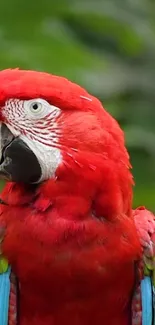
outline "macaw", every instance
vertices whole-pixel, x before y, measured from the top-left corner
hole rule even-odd
[[[81,87],[62,77],[58,77],[44,72],[28,71],[17,69],[0,70],[0,178],[7,181],[1,195],[0,203],[0,223],[1,255],[7,260],[18,280],[18,314],[17,320],[11,319],[9,324],[30,325],[133,325],[133,309],[137,316],[139,312],[133,308],[138,305],[132,303],[141,278],[143,274],[143,252],[148,249],[155,230],[154,215],[142,208],[132,211],[132,195],[133,181],[129,156],[125,146],[123,132],[117,122],[103,107],[99,100],[91,95]],[[138,323],[134,317],[135,324],[140,324],[141,318]]]

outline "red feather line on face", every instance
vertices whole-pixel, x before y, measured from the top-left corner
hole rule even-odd
[[[58,108],[52,109],[51,113],[50,113],[43,118],[38,120],[39,119],[32,119],[26,115],[24,104],[24,100],[15,99],[11,99],[7,101],[6,101],[4,106],[2,110],[2,114],[7,124],[9,124],[13,129],[21,134],[28,136],[30,139],[38,141],[41,143],[52,147],[52,146],[58,142],[58,137],[60,133],[60,129],[57,126],[57,122],[56,124],[59,114]]]

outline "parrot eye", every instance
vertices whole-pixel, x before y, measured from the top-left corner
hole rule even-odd
[[[40,113],[44,108],[42,103],[40,102],[32,102],[30,105],[30,109],[32,113]]]
[[[42,99],[34,99],[32,100],[24,101],[24,106],[27,116],[32,119],[38,119],[43,118],[48,114],[51,112],[51,105],[46,101]]]
[[[38,103],[36,103],[32,104],[32,106],[33,110],[37,110],[39,107]]]

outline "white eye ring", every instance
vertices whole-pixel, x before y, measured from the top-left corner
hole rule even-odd
[[[57,111],[57,115],[60,111],[61,110],[57,107],[49,104],[46,100],[39,98],[34,98],[36,99],[26,100],[24,102],[24,108],[26,117],[34,120],[43,119],[48,115],[52,114],[56,114]]]
[[[31,102],[30,107],[29,107],[32,113],[35,114],[41,113],[44,108],[42,103],[38,101],[33,101],[35,102]]]

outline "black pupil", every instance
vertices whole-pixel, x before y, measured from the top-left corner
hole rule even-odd
[[[36,103],[34,104],[33,105],[33,109],[36,110],[38,109],[38,104]]]

